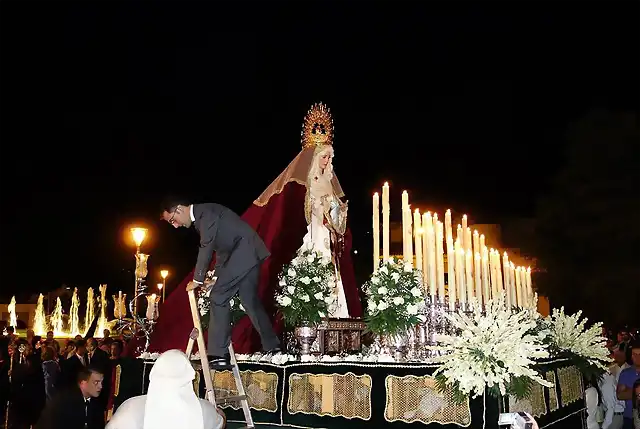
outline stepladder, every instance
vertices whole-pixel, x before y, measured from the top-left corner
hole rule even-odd
[[[222,365],[216,364],[210,369],[206,346],[203,331],[201,325],[200,315],[195,294],[195,287],[187,286],[188,297],[194,326],[189,336],[186,351],[187,356],[191,361],[194,346],[197,342],[198,353],[205,383],[205,399],[215,406],[240,403],[242,408],[246,424],[246,428],[254,428],[254,426],[247,395],[244,388],[239,368],[231,341],[228,348],[230,359],[230,365]],[[216,398],[214,387],[214,373],[217,371],[230,371],[234,379],[236,387],[237,395]],[[210,281],[206,282],[206,287],[212,287],[215,282],[215,277]]]

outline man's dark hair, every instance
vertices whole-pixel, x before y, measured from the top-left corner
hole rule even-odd
[[[637,340],[632,342],[631,343],[628,348],[629,350],[634,349],[640,349],[640,341]]]
[[[95,367],[90,365],[91,366],[83,367],[78,372],[76,380],[78,384],[82,382],[83,381],[88,381],[93,373],[104,375],[102,371],[99,369]]]
[[[86,341],[84,339],[80,339],[75,341],[76,348],[85,347],[86,347]]]
[[[89,338],[87,341],[87,345],[91,344],[92,345],[97,348],[98,346],[98,341],[94,338]]]
[[[174,212],[178,205],[184,206],[188,206],[192,203],[188,198],[179,196],[168,196],[163,199],[162,206],[162,210],[170,213]]]

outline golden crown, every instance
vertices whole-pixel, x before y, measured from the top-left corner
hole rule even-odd
[[[301,134],[303,148],[324,145],[332,145],[334,129],[330,109],[322,103],[316,103],[310,108],[305,117]]]

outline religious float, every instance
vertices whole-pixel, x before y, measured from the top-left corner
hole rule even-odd
[[[582,380],[605,370],[609,359],[599,323],[588,327],[580,314],[568,315],[556,308],[548,318],[539,315],[529,269],[515,266],[506,253],[488,247],[483,235],[472,232],[464,215],[454,233],[451,211],[445,212],[442,222],[438,214],[411,212],[407,192],[402,194],[403,258],[391,256],[389,238],[390,221],[389,184],[382,187],[382,212],[378,193],[373,196],[374,263],[372,276],[362,287],[366,302],[366,315],[362,310],[350,257],[351,235],[346,223],[348,207],[336,175],[332,173],[333,123],[327,107],[319,103],[311,108],[302,127],[302,151],[243,215],[273,252],[262,267],[259,294],[268,312],[277,316],[273,324],[288,344],[285,352],[273,356],[259,354],[259,341],[237,298],[231,302],[234,322],[232,338],[256,424],[327,428],[423,425],[455,427],[497,428],[500,414],[523,411],[534,417],[541,428],[563,420],[563,427],[579,427],[584,409]],[[192,328],[185,286],[191,275],[167,298],[148,345],[136,360],[124,361],[115,369],[110,413],[131,396],[146,392],[150,370],[161,351],[184,348]],[[213,372],[216,398],[237,395],[230,371]],[[229,421],[242,421],[242,411],[232,405],[224,405]],[[208,297],[200,296],[202,324],[207,326]],[[199,373],[193,387],[204,397],[204,380]]]

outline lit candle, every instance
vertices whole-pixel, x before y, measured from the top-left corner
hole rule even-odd
[[[480,244],[479,234],[477,230],[473,230],[473,253],[475,254],[479,254],[481,255],[482,250]]]
[[[402,214],[402,226],[403,248],[403,262],[407,262],[408,257],[407,244],[407,225],[408,221],[406,215],[408,204],[408,193],[406,190],[402,192],[402,208],[401,206]]]
[[[389,186],[386,181],[383,186],[382,195],[382,204],[383,226],[383,235],[382,239],[383,243],[383,260],[386,261],[390,258],[390,244],[389,240],[390,236],[390,214],[389,191]]]
[[[526,282],[526,271],[524,267],[520,267],[520,274],[521,282],[523,293],[523,306],[526,308],[530,308],[530,303],[531,301],[529,293]]]
[[[453,311],[455,308],[455,304],[457,299],[456,288],[457,286],[455,272],[455,266],[456,254],[454,248],[453,240],[450,236],[447,240],[447,249],[448,283],[449,307],[450,311]]]
[[[448,240],[453,238],[452,233],[452,228],[451,211],[449,208],[445,213],[445,239],[448,244]]]
[[[502,270],[499,251],[496,250],[495,255],[496,261],[496,271],[497,289],[498,293],[503,294],[501,293],[505,292],[505,288],[503,287]]]
[[[466,299],[465,272],[465,253],[461,243],[458,239],[455,244],[456,256],[456,262],[455,264],[456,272],[457,292],[459,296],[459,300],[462,305],[466,305]]]
[[[437,222],[436,227],[436,263],[438,283],[438,294],[440,302],[442,303],[444,302],[445,290],[444,267],[444,226],[442,222]]]
[[[490,254],[489,252],[490,260],[490,266],[489,268],[490,272],[490,276],[492,291],[492,299],[497,300],[499,295],[497,287],[497,278],[496,273],[497,269],[496,264],[496,259],[499,259],[499,257],[494,249],[490,249]]]
[[[516,267],[514,272],[515,276],[515,280],[517,296],[517,304],[518,308],[524,308],[524,299],[521,282],[520,267]]]
[[[464,247],[464,231],[461,225],[459,223],[457,227],[456,237],[456,241],[459,241],[463,249]]]
[[[512,292],[510,283],[509,268],[509,261],[507,252],[504,252],[502,260],[502,265],[504,276],[504,286],[506,298],[506,303],[508,308],[511,308],[513,305],[511,292]]]
[[[468,227],[467,222],[468,222],[468,218],[466,214],[464,214],[462,218],[462,223],[461,228],[462,226],[463,231],[466,231]]]
[[[415,268],[422,271],[423,262],[422,245],[423,235],[424,237],[423,229],[421,225],[421,218],[419,210],[415,209],[413,216],[414,229],[415,251],[416,259]]]
[[[479,239],[480,241],[480,246],[481,252],[484,252],[484,250],[482,250],[486,247],[485,242],[485,238],[484,234],[481,234]]]
[[[474,291],[475,287],[474,285],[473,270],[473,255],[471,250],[467,250],[464,252],[465,260],[465,272],[467,292],[468,301],[470,302],[475,295]]]
[[[515,267],[513,263],[514,262],[509,261],[509,280],[511,295],[512,300],[511,301],[513,306],[517,306],[517,300],[518,298],[516,293],[515,272]]]
[[[373,220],[372,218],[373,226],[373,271],[375,272],[378,268],[380,256],[379,230],[380,224],[380,218],[379,195],[376,191],[373,196]]]
[[[531,307],[532,307],[536,306],[537,302],[534,302],[534,294],[532,288],[531,269],[532,268],[528,267],[526,273],[526,280],[527,288],[531,301]]]
[[[409,204],[406,211],[407,227],[406,235],[407,233],[407,252],[408,252],[406,260],[409,266],[413,267],[413,249],[412,216],[411,207]]]
[[[485,302],[489,300],[495,298],[491,295],[490,288],[490,276],[489,267],[490,269],[489,260],[489,252],[485,246],[482,251],[482,279],[483,293]]]
[[[425,256],[427,269],[425,274],[427,281],[429,295],[433,300],[436,292],[435,275],[435,251],[434,247],[435,243],[432,214],[428,211],[426,214],[426,222],[424,226],[426,233],[425,240],[426,238],[426,252]]]
[[[427,226],[429,221],[428,216],[431,214],[428,212],[422,214],[421,222],[423,235],[422,246],[422,252],[423,256],[422,267],[421,266],[422,272],[423,286],[425,289],[425,293],[428,293],[428,254],[427,247],[428,243],[427,234]]]
[[[472,235],[471,230],[468,226],[464,231],[465,235],[465,244],[464,246],[465,252],[470,251],[471,253],[472,249]]]
[[[481,262],[482,264],[480,253],[476,251],[474,259],[474,265],[473,269],[475,280],[474,279],[475,285],[475,289],[476,297],[478,300],[478,302],[481,306],[483,303],[483,294],[481,276]]]

